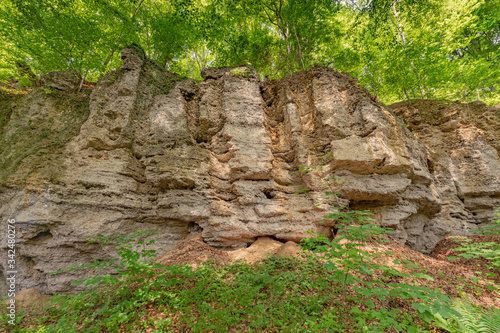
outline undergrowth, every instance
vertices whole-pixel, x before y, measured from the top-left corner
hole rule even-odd
[[[477,307],[466,301],[458,299],[452,303],[452,307],[459,315],[452,315],[448,317],[444,317],[438,314],[434,315],[433,318],[435,325],[448,331],[454,333],[496,333],[500,332],[500,309],[493,309],[485,310]]]
[[[496,242],[473,242],[469,239],[465,237],[455,237],[456,241],[462,244],[458,247],[453,249],[453,251],[459,251],[458,256],[468,259],[483,258],[487,259],[489,262],[487,268],[499,270],[500,268],[500,244]],[[497,219],[493,220],[491,224],[473,231],[473,233],[483,236],[492,235],[500,235],[500,209],[496,209],[495,212]],[[446,258],[453,261],[460,258],[456,256],[451,256]]]
[[[154,241],[135,240],[147,236],[147,232],[135,232],[126,236],[96,237],[91,242],[116,246],[120,256],[118,260],[97,260],[91,264],[68,269],[114,270],[111,274],[100,275],[76,282],[87,284],[90,288],[76,295],[56,295],[51,303],[42,308],[19,309],[13,332],[216,332],[435,332],[436,327],[452,329],[466,324],[472,327],[491,325],[498,319],[498,310],[488,311],[468,305],[460,307],[440,292],[417,284],[404,282],[406,277],[433,279],[421,273],[408,274],[397,269],[375,263],[376,256],[392,254],[387,252],[380,253],[364,250],[363,245],[366,240],[381,241],[385,230],[371,224],[365,212],[357,215],[366,223],[357,226],[341,225],[339,231],[341,235],[334,240],[319,236],[307,239],[302,247],[324,254],[319,256],[307,251],[296,257],[278,257],[273,254],[257,264],[251,264],[241,261],[226,266],[210,261],[194,270],[188,265],[167,267],[147,261],[156,255],[146,247]],[[481,314],[475,322],[464,321],[464,310]],[[395,262],[412,270],[416,265],[408,261]]]
[[[230,331],[265,332],[384,332],[387,327],[396,327],[408,332],[429,332],[429,326],[417,318],[417,312],[407,313],[398,310],[396,301],[399,297],[395,293],[385,295],[386,308],[380,310],[373,304],[359,302],[369,299],[370,295],[364,295],[355,288],[344,284],[333,271],[326,266],[320,257],[311,255],[294,258],[280,258],[273,255],[254,266],[241,262],[226,266],[208,263],[193,271],[189,266],[153,268],[145,273],[75,295],[60,295],[54,298],[54,304],[45,308],[18,314],[18,322],[12,332],[143,332],[152,328],[157,332],[226,332]],[[376,317],[376,310],[384,317]]]

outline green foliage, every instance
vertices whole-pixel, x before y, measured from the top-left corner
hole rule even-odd
[[[458,247],[453,249],[453,251],[457,251],[464,252],[457,254],[461,257],[469,259],[474,258],[484,258],[490,260],[489,268],[494,269],[500,269],[500,244],[497,242],[474,242],[470,239],[465,237],[456,237],[457,241],[463,243]],[[493,220],[492,224],[482,228],[473,231],[474,233],[482,235],[500,235],[500,213],[500,209],[496,209],[495,214],[499,219]],[[453,256],[446,259],[452,260],[459,259]]]
[[[390,307],[390,304],[399,300],[405,300],[412,303],[412,307],[418,311],[419,317],[429,323],[452,321],[461,316],[451,304],[451,299],[439,291],[408,282],[392,282],[392,278],[411,280],[424,279],[433,281],[432,277],[420,271],[418,265],[408,260],[393,260],[394,264],[407,269],[411,273],[405,273],[400,269],[377,263],[377,257],[393,255],[388,251],[381,251],[374,248],[366,249],[368,243],[381,243],[386,242],[383,236],[393,231],[375,225],[369,211],[350,210],[346,207],[335,207],[339,192],[330,197],[335,188],[342,180],[330,178],[328,174],[321,176],[330,191],[325,193],[331,204],[331,211],[320,224],[329,221],[329,225],[334,225],[335,235],[332,240],[321,234],[314,237],[303,239],[302,244],[303,248],[322,254],[322,259],[326,261],[325,266],[333,275],[335,281],[341,285],[342,297],[345,304],[352,300],[355,304],[365,304],[369,307],[362,310],[356,306],[351,308],[350,313],[356,320],[356,326],[360,331],[383,332],[390,330],[410,332],[421,331],[414,321],[404,317],[399,309]],[[332,155],[328,154],[320,159],[326,159],[324,163],[317,166],[300,165],[297,171],[307,173],[317,170],[321,172],[328,168],[328,162]]]
[[[231,70],[231,75],[236,76],[234,77],[239,77],[244,78],[251,77],[252,75],[252,73],[246,69],[244,68],[233,68],[235,69]]]
[[[390,282],[391,277],[429,279],[433,278],[423,273],[415,272],[411,274],[404,273],[395,268],[376,263],[376,258],[382,255],[388,256],[392,253],[369,250],[364,248],[367,241],[384,242],[381,236],[387,234],[389,231],[372,223],[374,221],[368,217],[370,213],[366,211],[343,211],[332,207],[332,212],[324,217],[337,222],[337,236],[332,241],[322,235],[303,240],[303,247],[317,253],[323,253],[322,258],[328,262],[324,266],[333,273],[335,280],[341,282],[344,302],[352,301],[358,304],[368,304],[368,309],[361,310],[357,307],[351,308],[351,313],[357,320],[357,327],[365,330],[367,322],[370,322],[370,332],[384,332],[391,329],[413,332],[419,331],[419,327],[411,320],[406,319],[400,309],[391,308],[390,304],[399,299],[412,301],[413,307],[423,313],[438,313],[446,318],[455,311],[448,306],[450,299],[438,291],[408,283]],[[419,266],[407,260],[402,261],[396,260],[394,264],[403,266],[413,270]],[[348,290],[354,291],[354,295],[348,294]],[[377,307],[374,302],[380,303]]]
[[[25,61],[37,72],[45,73],[54,70],[76,69],[82,76],[95,80],[110,69],[115,69],[120,63],[119,50],[125,46],[134,43],[140,44],[144,47],[149,58],[164,64],[183,51],[185,41],[189,39],[190,25],[194,22],[180,11],[189,7],[191,14],[196,11],[189,1],[117,1],[113,0],[97,1],[88,0],[74,1],[50,0],[41,2],[8,0],[0,2],[0,34],[4,40],[3,45],[13,59]],[[4,66],[14,61],[5,58]]]
[[[372,252],[363,248],[365,240],[380,241],[386,230],[372,224],[366,213],[351,216],[354,222],[364,221],[359,225],[340,224],[340,237],[332,241],[323,236],[305,239],[303,247],[325,254],[321,256],[303,252],[299,257],[278,257],[272,254],[254,266],[241,261],[226,266],[211,262],[199,265],[195,271],[186,265],[168,267],[148,262],[155,257],[155,252],[146,248],[153,242],[143,239],[154,232],[133,232],[127,235],[99,236],[91,240],[103,246],[116,248],[120,257],[116,260],[103,260],[69,269],[98,270],[112,268],[114,273],[82,280],[90,287],[75,295],[57,295],[52,298],[54,303],[38,309],[32,309],[29,316],[19,308],[17,323],[12,332],[36,331],[41,332],[114,332],[131,331],[175,332],[179,331],[206,332],[246,331],[251,332],[273,331],[280,332],[385,332],[389,331],[412,332],[430,332],[431,327],[416,316],[448,329],[461,326],[484,328],[498,324],[497,312],[485,312],[481,310],[475,318],[469,317],[456,303],[451,307],[447,297],[436,291],[410,283],[399,283],[399,278],[432,279],[423,273],[406,274],[397,269],[374,263],[377,256],[391,253]],[[394,264],[414,270],[419,267],[405,260]],[[398,304],[413,303],[414,311],[402,310]],[[332,213],[331,217],[346,221],[341,214]]]
[[[276,78],[317,65],[323,65],[355,75],[370,92],[386,103],[404,99],[432,98],[459,99],[465,101],[480,99],[490,104],[500,101],[499,85],[500,67],[500,2],[484,0],[384,0],[336,1],[314,0],[309,1],[289,0],[143,0],[138,1],[94,0],[67,1],[59,0],[35,1],[3,0],[0,4],[0,80],[23,76],[17,73],[16,63],[27,63],[38,75],[54,70],[75,69],[84,79],[95,80],[120,65],[119,49],[136,42],[143,47],[147,56],[168,69],[192,78],[201,79],[200,71],[209,66],[236,66],[247,64],[255,68],[260,76]]]
[[[325,266],[322,259],[314,255],[306,255],[294,258],[282,258],[270,256],[254,266],[243,262],[222,266],[212,263],[203,264],[193,271],[189,266],[157,267],[148,269],[141,263],[140,269],[126,274],[127,280],[102,280],[98,289],[94,288],[75,295],[60,295],[54,297],[55,304],[39,310],[38,316],[23,317],[34,327],[43,332],[97,332],[142,331],[155,328],[158,332],[189,331],[194,332],[244,330],[251,332],[274,331],[297,332],[344,332],[352,327],[357,332],[383,332],[384,327],[406,328],[408,332],[427,332],[425,326],[415,324],[415,316],[393,309],[379,312],[371,308],[359,310],[360,301],[370,298],[349,297],[346,303],[342,298],[343,286],[333,272]],[[122,260],[128,262],[127,267],[136,266],[138,254],[132,255],[126,250],[122,255]],[[21,332],[24,326],[21,320],[12,332]],[[388,295],[384,297],[388,301],[395,295]],[[147,311],[154,308],[153,316]]]
[[[461,246],[453,249],[455,251],[464,251],[464,253],[460,253],[457,255],[467,259],[476,258],[484,258],[489,260],[492,262],[487,266],[493,269],[493,268],[500,269],[500,245],[496,242],[483,242],[475,243],[471,240],[467,238],[463,237],[456,237],[458,241],[463,242]],[[449,260],[454,260],[459,258],[457,257],[453,257],[448,257]]]
[[[497,217],[497,219],[493,220],[491,224],[478,229],[471,231],[475,234],[484,235],[500,235],[500,208],[497,208],[494,213]]]
[[[184,274],[189,275],[190,267],[165,267],[150,261],[156,257],[155,251],[147,248],[154,240],[147,241],[143,239],[157,232],[153,231],[132,231],[130,234],[92,237],[91,243],[97,243],[105,248],[112,247],[117,251],[119,258],[100,260],[96,260],[89,264],[73,266],[67,269],[53,274],[76,270],[102,271],[107,274],[97,275],[74,282],[74,284],[84,283],[91,287],[76,295],[62,295],[54,296],[55,306],[45,309],[47,316],[38,318],[43,332],[59,332],[63,330],[70,332],[99,332],[103,330],[110,332],[118,332],[121,328],[128,330],[139,322],[145,313],[144,305],[160,299],[164,300],[174,296],[170,292],[162,290],[171,286],[181,284],[184,278],[177,279]],[[162,328],[165,322],[155,323],[156,328]],[[46,321],[53,321],[55,317],[56,324],[44,325]],[[79,327],[75,328],[75,323],[79,323]],[[162,271],[158,272],[161,267]]]
[[[490,85],[498,85],[498,49],[499,45],[497,41],[499,16],[490,12],[486,14],[485,8],[499,10],[498,3],[494,4],[490,1],[463,1],[459,0],[439,1],[388,1],[383,0],[374,2],[373,18],[362,21],[354,28],[359,32],[352,32],[354,38],[361,34],[364,38],[355,40],[355,46],[363,60],[359,62],[360,68],[354,72],[369,89],[384,100],[432,98],[440,98],[470,100],[482,99],[492,103],[499,98],[498,93],[490,90]],[[483,46],[476,49],[478,43]],[[424,16],[425,20],[417,19]]]
[[[147,246],[155,243],[155,240],[146,241],[137,239],[143,238],[156,233],[155,231],[142,231],[134,230],[129,234],[123,235],[99,236],[90,237],[88,244],[97,243],[102,247],[112,247],[116,249],[119,258],[107,259],[94,259],[91,263],[72,266],[62,271],[52,273],[57,274],[70,271],[81,270],[95,271],[108,270],[113,270],[110,273],[87,278],[73,282],[76,285],[83,283],[86,285],[102,284],[111,285],[126,281],[130,283],[138,281],[134,278],[141,277],[139,281],[143,281],[144,276],[151,278],[154,274],[154,269],[160,266],[149,262],[156,257],[156,251],[146,249]],[[137,248],[142,248],[139,252]]]
[[[438,327],[442,328],[452,333],[475,333],[479,332],[484,333],[495,333],[500,332],[500,309],[496,309],[492,308],[488,309],[482,309],[475,306],[471,303],[465,300],[455,300],[452,305],[452,307],[457,313],[446,318],[439,314],[433,314],[432,318]]]

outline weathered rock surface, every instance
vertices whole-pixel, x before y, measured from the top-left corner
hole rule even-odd
[[[73,92],[77,90],[79,86],[79,81],[80,79],[77,72],[67,71],[69,72],[61,72],[53,71],[43,76],[40,80],[40,84],[52,89],[63,91]]]
[[[20,289],[35,288],[46,294],[71,291],[70,281],[90,273],[75,271],[58,275],[47,274],[99,257],[115,256],[111,248],[87,243],[86,236],[124,234],[136,229],[157,231],[154,248],[162,255],[186,239],[198,235],[209,245],[227,250],[245,248],[260,237],[299,242],[311,229],[331,235],[331,228],[318,223],[326,213],[323,196],[323,176],[338,177],[335,190],[341,193],[339,201],[355,209],[372,209],[379,224],[394,228],[400,242],[420,251],[429,252],[440,239],[450,234],[463,234],[492,218],[491,207],[500,204],[500,164],[497,148],[500,144],[496,136],[489,138],[484,129],[457,118],[435,123],[430,113],[418,123],[428,129],[428,137],[412,134],[388,107],[372,102],[369,95],[348,77],[326,68],[314,68],[281,80],[261,83],[252,69],[246,67],[210,69],[203,73],[204,81],[180,80],[176,75],[164,72],[134,48],[123,49],[123,67],[100,80],[87,100],[87,113],[80,111],[71,123],[79,132],[67,132],[55,150],[50,144],[65,127],[60,121],[77,109],[69,104],[60,110],[53,105],[54,96],[45,96],[38,90],[4,104],[8,106],[0,119],[0,139],[3,186],[0,190],[0,213],[4,231],[8,217],[17,220],[17,257]],[[333,156],[325,166],[307,173],[297,172],[301,165],[314,166],[326,161],[318,158],[330,152]],[[399,105],[394,107],[410,126],[416,113]],[[25,149],[35,143],[46,147],[32,152]],[[312,189],[308,193],[293,194],[304,188]],[[5,235],[2,231],[1,245],[6,246]],[[4,246],[3,272],[6,267]]]
[[[440,211],[429,220],[422,218],[412,218],[402,222],[408,234],[426,235],[427,240],[413,237],[408,243],[415,248],[427,252],[431,251],[437,242],[448,235],[464,235],[468,230],[489,222],[494,218],[493,210],[500,205],[500,108],[488,106],[480,101],[467,104],[423,100],[410,103],[403,102],[391,106],[399,117],[404,120],[416,138],[426,146],[428,154],[429,168],[432,174],[432,183],[440,198]]]

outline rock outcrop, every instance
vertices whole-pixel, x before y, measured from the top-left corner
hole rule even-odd
[[[78,89],[80,80],[78,73],[70,71],[66,72],[59,72],[55,71],[47,74],[42,77],[39,84],[43,85],[48,88],[51,89],[62,91],[74,92]]]
[[[429,168],[432,174],[434,185],[439,196],[440,211],[429,220],[407,220],[409,232],[429,238],[427,242],[422,238],[415,241],[422,243],[416,249],[426,252],[431,251],[438,241],[449,235],[457,235],[468,229],[476,229],[478,225],[485,224],[495,218],[494,209],[500,206],[500,107],[490,107],[479,101],[467,104],[453,102],[422,100],[410,102],[397,103],[391,106],[397,115],[402,119],[418,140],[424,144],[428,152]]]
[[[71,291],[70,281],[90,273],[74,271],[56,275],[47,274],[98,257],[115,256],[112,248],[87,243],[89,236],[129,233],[133,230],[156,230],[154,247],[161,255],[188,238],[201,235],[204,242],[220,249],[237,249],[247,247],[259,237],[266,236],[283,241],[298,242],[312,230],[331,235],[331,227],[319,223],[328,210],[323,197],[324,175],[341,179],[333,184],[339,193],[339,204],[348,204],[351,208],[372,210],[378,223],[393,228],[400,242],[420,251],[429,252],[440,239],[451,234],[464,234],[492,217],[492,208],[500,203],[500,162],[496,148],[499,141],[471,123],[432,123],[432,117],[423,116],[419,123],[430,130],[427,138],[409,131],[388,107],[376,102],[349,77],[327,68],[314,68],[279,81],[261,82],[253,69],[246,67],[209,69],[203,72],[204,81],[182,80],[176,75],[164,72],[135,47],[123,49],[123,67],[100,80],[88,98],[63,92],[48,95],[38,89],[25,96],[2,97],[0,152],[3,186],[0,191],[0,210],[3,231],[8,218],[17,220],[18,288],[34,288],[48,294]],[[394,108],[410,126],[416,113],[400,104]],[[328,152],[333,156],[326,165],[306,173],[298,172],[301,166],[319,166]],[[454,135],[463,139],[465,149],[448,145]],[[54,104],[59,99],[69,99],[62,108]],[[25,151],[32,146],[40,147],[33,151]],[[6,244],[3,232],[2,245]]]

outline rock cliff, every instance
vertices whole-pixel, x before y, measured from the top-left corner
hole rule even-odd
[[[70,281],[85,276],[80,272],[53,275],[47,274],[98,257],[115,255],[111,249],[87,243],[87,236],[127,233],[133,230],[157,230],[155,248],[160,254],[170,250],[183,240],[197,234],[209,245],[225,250],[246,247],[263,235],[284,241],[301,241],[310,229],[331,235],[331,227],[318,223],[326,213],[323,196],[324,176],[335,178],[335,191],[340,192],[339,203],[355,209],[370,209],[379,224],[393,228],[397,239],[412,248],[428,254],[440,239],[452,234],[463,234],[492,219],[492,207],[500,206],[499,111],[478,103],[466,105],[423,101],[397,104],[390,108],[378,103],[350,77],[327,68],[313,68],[278,81],[260,82],[254,70],[247,67],[206,69],[202,74],[204,81],[183,80],[174,74],[165,72],[145,57],[141,50],[131,47],[122,51],[123,67],[102,78],[91,92],[75,93],[64,91],[71,83],[46,85],[25,95],[0,94],[0,164],[1,168],[0,211],[2,218],[2,265],[5,272],[6,219],[17,220],[17,255],[20,289],[33,288],[47,294],[71,291]],[[329,151],[332,157],[326,165],[307,173],[299,172],[300,166],[319,166]],[[306,187],[311,191],[295,194]]]

